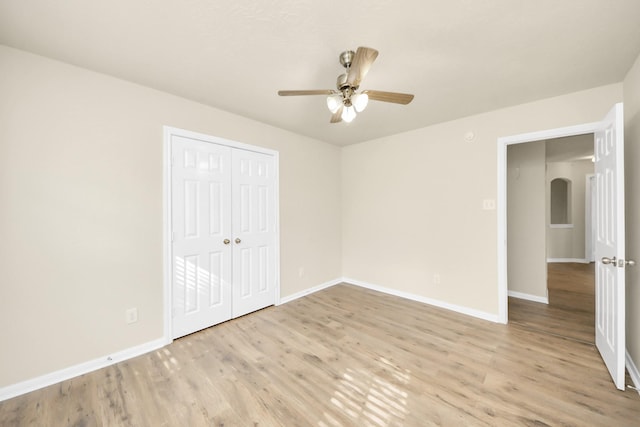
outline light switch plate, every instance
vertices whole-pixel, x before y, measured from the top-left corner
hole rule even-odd
[[[483,210],[495,210],[496,208],[496,203],[495,199],[484,199],[483,202]]]
[[[126,318],[126,323],[130,324],[138,321],[138,312],[137,308],[131,308],[127,310],[125,314]]]

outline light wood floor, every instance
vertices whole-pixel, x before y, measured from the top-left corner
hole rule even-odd
[[[77,426],[421,426],[640,426],[640,396],[633,391],[617,392],[594,346],[582,337],[565,339],[555,332],[567,329],[554,324],[549,335],[532,321],[500,325],[348,285],[339,285],[278,307],[272,307],[183,338],[158,351],[25,395],[0,403],[0,425]],[[510,316],[518,319],[520,307],[512,302]]]
[[[595,344],[595,291],[594,264],[564,263],[549,263],[548,268],[548,280],[549,304],[542,304],[514,298],[509,298],[509,322],[515,325],[592,344]]]

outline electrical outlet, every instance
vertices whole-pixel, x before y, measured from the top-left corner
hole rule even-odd
[[[138,309],[136,308],[129,308],[131,309],[127,309],[125,315],[126,319],[126,323],[130,324],[138,321]]]
[[[496,208],[496,203],[495,199],[486,199],[484,200],[483,201],[483,210],[495,210]]]
[[[441,283],[441,279],[440,274],[436,273],[433,276],[433,283],[436,284],[436,285]]]
[[[304,267],[299,267],[299,272],[298,270],[299,276],[301,278],[305,275],[305,271]]]

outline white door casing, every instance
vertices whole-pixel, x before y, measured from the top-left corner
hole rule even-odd
[[[172,261],[173,283],[172,292],[173,338],[179,337],[231,318],[232,247],[224,242],[231,237],[231,148],[184,137],[174,136],[171,142],[172,154],[172,236],[173,240]]]
[[[279,302],[278,183],[278,152],[175,128],[165,127],[165,292],[165,336],[167,341]]]
[[[275,165],[272,157],[259,153],[242,150],[234,150],[232,154],[232,181],[233,219],[233,268],[232,317],[237,317],[259,309],[274,303],[276,282],[275,259],[276,220],[273,194],[275,190]]]
[[[624,211],[624,169],[623,109],[622,104],[616,104],[603,121],[600,129],[595,132],[596,217],[596,240],[595,244],[596,272],[596,344],[617,388],[623,390],[625,386],[625,234]]]

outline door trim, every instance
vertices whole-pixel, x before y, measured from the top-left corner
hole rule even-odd
[[[163,238],[163,339],[168,343],[173,342],[172,327],[172,295],[171,291],[172,271],[172,246],[171,242],[172,226],[171,207],[172,203],[171,184],[171,137],[178,136],[193,139],[243,150],[256,152],[273,156],[275,172],[275,214],[276,226],[275,249],[275,272],[276,276],[275,297],[275,305],[280,304],[280,237],[279,206],[279,155],[278,151],[212,136],[168,126],[163,126]]]
[[[497,161],[498,168],[497,215],[498,289],[498,323],[507,324],[508,318],[507,249],[507,149],[508,145],[540,141],[550,139],[594,133],[600,126],[600,122],[593,122],[579,125],[508,136],[498,138]]]

